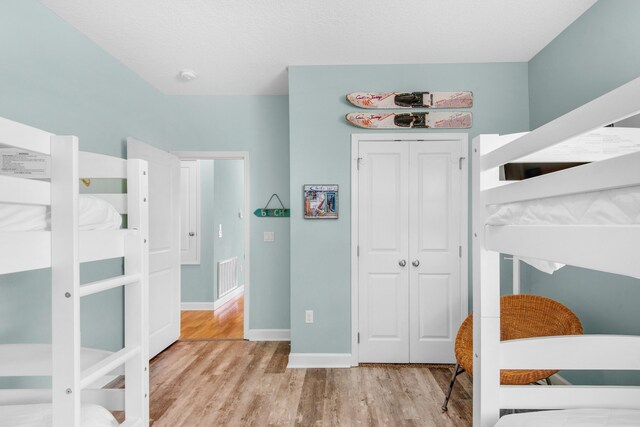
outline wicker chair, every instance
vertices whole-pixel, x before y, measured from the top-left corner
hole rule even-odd
[[[534,295],[512,295],[501,297],[500,306],[501,315],[500,320],[500,337],[502,341],[507,340],[545,336],[576,335],[583,333],[582,325],[578,317],[568,308],[556,301],[545,297]],[[442,410],[446,411],[453,387],[457,376],[466,371],[471,375],[473,367],[473,316],[471,313],[463,322],[457,334],[455,345],[455,354],[457,363],[453,374]],[[549,385],[549,377],[559,371],[556,370],[501,370],[500,375],[501,384],[514,385],[524,385],[546,379]]]

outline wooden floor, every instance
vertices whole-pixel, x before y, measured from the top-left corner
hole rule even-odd
[[[218,339],[223,338],[227,339],[232,338],[242,339],[244,334],[244,326],[243,322],[244,310],[244,299],[242,294],[214,311],[209,310],[203,311],[181,311],[181,340],[190,339]]]
[[[282,342],[251,342],[240,340],[179,341],[151,361],[151,425],[156,426],[409,426],[470,426],[472,409],[471,394],[472,386],[466,374],[460,376],[447,413],[440,413],[440,408],[453,368],[422,365],[396,367],[392,365],[362,367],[347,369],[286,369],[290,344]]]

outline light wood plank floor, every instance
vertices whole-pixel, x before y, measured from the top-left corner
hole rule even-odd
[[[244,308],[244,300],[243,295],[240,295],[214,311],[209,310],[203,311],[181,311],[181,334],[180,339],[216,339],[223,338],[227,339],[232,338],[242,339],[244,334],[244,326],[243,322]]]
[[[460,376],[447,413],[441,413],[440,409],[453,367],[430,367],[426,365],[401,366],[383,365],[344,369],[286,369],[289,351],[289,343],[220,340],[216,341],[179,341],[152,360],[151,367],[151,418],[153,426],[187,426],[191,427],[210,426],[471,426],[471,392],[472,386],[466,374]]]

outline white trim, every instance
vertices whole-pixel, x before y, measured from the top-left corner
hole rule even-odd
[[[250,320],[250,282],[251,264],[250,260],[251,252],[250,241],[251,243],[250,222],[251,224],[250,198],[251,170],[250,153],[247,151],[173,151],[172,153],[182,160],[243,160],[244,164],[244,208],[243,212],[244,224],[244,294],[244,339],[250,339],[249,318]]]
[[[468,258],[469,238],[468,223],[469,219],[468,210],[468,196],[469,192],[468,175],[468,168],[469,146],[467,133],[414,133],[410,134],[396,133],[362,133],[351,135],[351,347],[350,362],[351,366],[358,366],[359,361],[358,342],[359,296],[358,289],[359,265],[358,261],[359,225],[359,211],[358,206],[359,190],[358,167],[359,145],[360,141],[415,141],[422,140],[457,141],[463,146],[461,152],[464,156],[461,163],[462,169],[460,181],[461,185],[461,221],[460,244],[462,248],[462,254],[460,264],[460,290],[461,320],[465,318],[469,312],[468,301]]]
[[[353,354],[345,353],[290,353],[289,358],[288,369],[303,368],[350,368],[352,365]]]
[[[226,294],[220,298],[213,302],[213,308],[215,311],[236,297],[244,293],[244,285],[241,285],[230,291]]]
[[[290,341],[290,329],[249,329],[249,334],[244,336],[250,341]]]
[[[181,302],[181,311],[204,311],[208,310],[213,311],[214,309],[214,302]]]

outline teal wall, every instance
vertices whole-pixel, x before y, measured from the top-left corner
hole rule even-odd
[[[201,198],[200,202],[201,216],[200,241],[201,247],[200,264],[194,265],[181,265],[181,302],[214,302],[214,281],[215,273],[213,260],[214,252],[213,244],[215,236],[214,227],[214,160],[201,160],[199,164],[200,172]]]
[[[600,0],[531,60],[529,66],[530,116],[531,129],[535,128],[631,80],[640,76],[640,3],[636,0]],[[551,275],[547,275],[527,266],[523,271],[523,291],[545,295],[562,302],[576,312],[583,322],[586,333],[607,333],[640,335],[640,312],[637,308],[637,303],[640,299],[640,280],[572,267],[566,267]],[[614,372],[562,372],[563,376],[575,383],[640,384],[640,373]]]
[[[182,276],[181,302],[213,302],[218,298],[217,289],[217,262],[233,257],[238,257],[238,285],[244,285],[244,273],[240,267],[244,254],[244,220],[237,215],[244,209],[244,166],[242,160],[200,160],[201,208],[201,254],[200,265],[181,265]],[[222,223],[223,237],[218,237],[218,225]]]
[[[373,66],[289,66],[290,159],[292,207],[291,222],[291,319],[292,353],[351,353],[350,268],[350,180],[351,134],[368,132],[345,123],[344,114],[355,110],[344,98],[347,93],[355,91],[470,90],[474,92],[474,127],[468,131],[470,139],[481,133],[511,133],[529,130],[527,63],[497,63],[493,64],[469,64]],[[312,221],[302,219],[302,185],[314,183],[339,184],[340,219],[336,220]],[[314,324],[304,324],[304,312],[308,309],[314,309]],[[443,131],[422,130],[428,132],[447,132]]]
[[[244,169],[242,160],[215,160],[215,166],[214,215],[213,219],[214,231],[214,243],[213,264],[215,270],[219,261],[234,257],[238,257],[238,285],[244,285],[243,273],[240,268],[244,253],[244,218],[240,218],[238,214],[243,211],[244,205],[243,194],[244,180]],[[217,274],[214,274],[214,298],[218,299],[217,286]],[[218,237],[217,231],[220,224],[222,225],[222,238]]]
[[[262,207],[272,193],[277,191],[288,204],[288,101],[286,96],[201,97],[169,97],[163,95],[36,0],[2,0],[0,8],[0,116],[59,134],[78,135],[82,150],[124,157],[126,137],[132,136],[167,150],[247,150],[251,157],[251,209]],[[288,219],[270,222],[251,217],[252,263],[252,283],[251,328],[289,328],[289,240]],[[41,342],[50,340],[50,282],[48,269],[33,272],[0,276],[0,342]],[[120,290],[82,300],[82,336],[84,345],[110,349],[121,347],[123,326]],[[83,265],[81,277],[84,282],[121,273],[121,260]],[[268,246],[261,241],[263,230],[276,230],[277,242]]]

